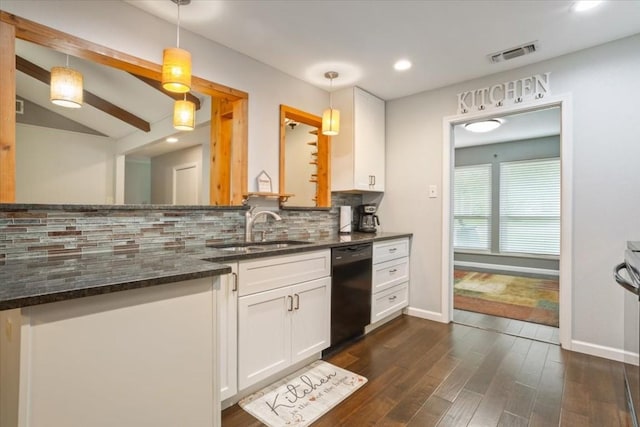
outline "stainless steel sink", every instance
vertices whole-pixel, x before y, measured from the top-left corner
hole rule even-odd
[[[213,248],[225,251],[234,252],[244,252],[261,251],[273,249],[279,249],[308,244],[313,243],[307,241],[285,240],[280,240],[276,241],[268,241],[246,242],[221,243],[219,244],[208,244],[207,247]]]

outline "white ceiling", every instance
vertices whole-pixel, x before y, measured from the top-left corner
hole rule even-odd
[[[191,4],[181,7],[181,27],[247,55],[295,77],[326,89],[329,85],[323,73],[330,70],[340,72],[340,77],[334,81],[334,88],[356,85],[386,100],[392,99],[519,67],[635,34],[640,32],[640,0],[606,1],[595,9],[580,14],[572,10],[573,1],[511,1],[461,0],[457,1],[313,0],[298,1],[284,0],[191,0]],[[132,5],[175,24],[177,16],[177,7],[171,0],[124,0]],[[538,41],[539,52],[497,64],[491,64],[486,55],[532,41]],[[400,58],[410,59],[414,66],[406,72],[396,72],[391,65]]]
[[[476,133],[469,131],[461,124],[454,127],[454,139],[456,148],[497,143],[527,139],[551,136],[560,134],[561,127],[560,112],[559,107],[554,107],[545,109],[498,117],[502,123],[500,127],[492,131],[483,133]]]

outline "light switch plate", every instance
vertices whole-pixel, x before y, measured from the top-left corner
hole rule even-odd
[[[437,186],[433,184],[428,186],[428,197],[431,198],[435,198],[438,196],[437,193]]]

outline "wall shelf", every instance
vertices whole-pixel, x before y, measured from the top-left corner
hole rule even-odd
[[[246,200],[252,197],[273,198],[278,198],[282,202],[286,202],[289,198],[295,195],[291,193],[282,193],[262,192],[250,192],[242,196]]]

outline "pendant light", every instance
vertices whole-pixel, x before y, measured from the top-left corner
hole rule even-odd
[[[185,131],[190,131],[194,129],[195,125],[195,105],[193,102],[186,100],[186,93],[184,100],[179,100],[175,101],[174,108],[173,121],[173,125],[175,129]]]
[[[329,136],[334,136],[339,134],[340,118],[340,114],[339,110],[333,109],[332,106],[332,80],[340,75],[334,71],[329,71],[324,74],[325,78],[330,79],[330,97],[329,108],[323,112],[322,121],[322,134]]]
[[[190,91],[191,87],[191,54],[186,50],[180,48],[180,6],[189,4],[191,0],[170,0],[178,5],[177,36],[176,48],[166,48],[163,52],[162,77],[162,86],[165,90],[176,93],[185,93]]]
[[[73,69],[69,68],[69,56],[67,55],[65,67],[52,67],[50,75],[50,99],[53,104],[68,108],[81,108],[83,101],[83,77],[81,73]]]

